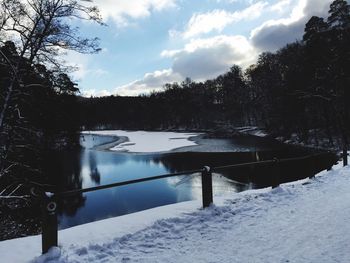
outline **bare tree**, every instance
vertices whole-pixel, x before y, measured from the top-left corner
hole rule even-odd
[[[16,101],[25,96],[28,83],[24,84],[23,79],[23,73],[27,68],[39,63],[55,69],[59,71],[64,71],[64,65],[59,61],[59,57],[63,54],[65,50],[71,50],[82,53],[95,53],[100,51],[97,38],[85,38],[79,35],[79,28],[72,26],[72,21],[77,20],[85,20],[102,25],[103,23],[97,7],[93,5],[92,0],[0,0],[0,43],[7,45],[9,40],[15,43],[14,50],[11,57],[0,49],[0,62],[7,65],[9,69],[9,75],[5,85],[1,87],[0,111],[0,177],[8,172],[14,164],[3,165],[7,157],[7,152],[11,143],[12,134],[19,127],[14,124],[13,120],[9,121],[12,118],[20,119],[25,117],[18,105]],[[37,83],[29,83],[30,86]]]
[[[69,18],[83,19],[103,24],[97,7],[89,5],[92,1],[90,0],[28,0],[24,2],[19,0],[2,0],[1,5],[1,31],[12,38],[18,38],[16,45],[19,49],[19,58],[16,65],[12,65],[14,78],[13,82],[18,80],[19,63],[22,58],[26,58],[30,64],[34,63],[48,63],[57,67],[60,67],[56,59],[61,50],[72,50],[83,53],[94,53],[99,51],[98,42],[97,38],[90,39],[80,37],[77,28],[72,27],[69,23]],[[13,92],[13,83],[11,83],[7,89],[3,106],[0,113],[0,131],[2,129],[5,115]]]

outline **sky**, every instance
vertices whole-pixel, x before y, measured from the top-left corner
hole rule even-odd
[[[71,74],[79,85],[82,96],[105,96],[112,95],[133,96],[161,90],[165,83],[180,82],[188,77],[195,81],[201,81],[214,78],[230,69],[234,64],[245,68],[256,62],[259,54],[264,51],[275,51],[286,44],[302,38],[305,23],[313,15],[326,17],[331,0],[95,0],[94,5],[98,6],[106,26],[101,26],[86,22],[75,22],[83,36],[98,37],[100,41],[101,52],[93,55],[86,55],[70,52],[66,58],[67,63],[79,69]]]

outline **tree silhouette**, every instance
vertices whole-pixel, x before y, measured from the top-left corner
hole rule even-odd
[[[26,1],[14,0],[1,0],[0,5],[1,22],[0,26],[1,44],[0,50],[1,72],[1,80],[0,135],[0,179],[10,174],[17,177],[23,177],[23,169],[35,174],[40,173],[39,165],[34,164],[44,157],[39,152],[40,146],[53,147],[58,143],[57,132],[65,130],[66,124],[59,130],[57,126],[63,123],[60,120],[56,125],[52,120],[59,120],[60,112],[66,111],[58,105],[72,109],[75,100],[70,97],[78,91],[75,85],[64,72],[66,68],[59,59],[60,55],[65,50],[71,50],[83,53],[92,53],[100,51],[97,38],[90,39],[81,37],[78,30],[70,25],[70,18],[89,20],[103,25],[97,8],[90,5],[89,1],[59,0],[30,0]],[[78,123],[69,128],[70,132],[77,131]],[[63,100],[57,93],[67,97]]]

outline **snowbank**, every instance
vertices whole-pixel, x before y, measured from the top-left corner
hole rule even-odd
[[[59,246],[72,250],[78,250],[96,244],[102,244],[108,242],[112,242],[116,238],[121,238],[130,234],[151,226],[158,220],[180,216],[186,213],[192,212],[199,209],[201,205],[199,201],[190,201],[151,209],[135,213],[113,218],[103,220],[74,227],[59,231]],[[4,256],[4,262],[18,263],[23,262],[29,262],[41,254],[41,235],[3,241],[0,244],[0,255]],[[50,258],[56,258],[53,262],[57,262],[57,256],[61,252],[54,249],[51,253],[36,259],[32,262],[45,262]],[[62,261],[66,263],[71,261]]]
[[[108,130],[103,130],[101,131],[86,131],[82,133],[86,134],[105,135],[111,136],[128,137],[128,141],[120,144],[114,147],[110,148],[110,150],[115,151],[142,152],[142,153],[153,152],[159,152],[170,151],[174,149],[189,146],[198,145],[194,142],[189,140],[189,138],[199,135],[198,133],[190,133],[168,132],[161,132],[139,131]]]
[[[175,204],[67,229],[59,232],[60,249],[55,248],[46,255],[35,258],[40,255],[40,237],[30,237],[0,242],[0,253],[4,262],[80,262],[328,262],[348,262],[350,255],[350,190],[350,169],[339,164],[331,172],[322,172],[314,179],[285,184],[275,189],[250,190],[224,198],[214,198],[215,205],[205,210],[200,209],[201,204],[196,201]]]

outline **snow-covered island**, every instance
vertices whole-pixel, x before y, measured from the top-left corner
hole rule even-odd
[[[198,145],[193,141],[189,140],[189,138],[194,137],[200,135],[199,133],[191,133],[169,132],[136,131],[112,130],[101,130],[97,131],[85,131],[81,134],[91,135],[108,136],[115,136],[120,139],[112,146],[108,149],[112,151],[136,152],[140,153],[157,152],[161,152],[170,151],[175,149],[184,147]]]
[[[214,199],[215,206],[202,210],[200,201],[193,201],[175,204],[87,224],[59,231],[59,248],[54,248],[45,255],[41,255],[41,236],[28,237],[0,242],[0,253],[3,262],[183,262],[346,262],[350,259],[350,227],[348,223],[350,218],[350,167],[343,168],[341,162],[330,171],[323,171],[314,178],[286,184],[274,189],[269,188],[258,190],[252,190]]]

